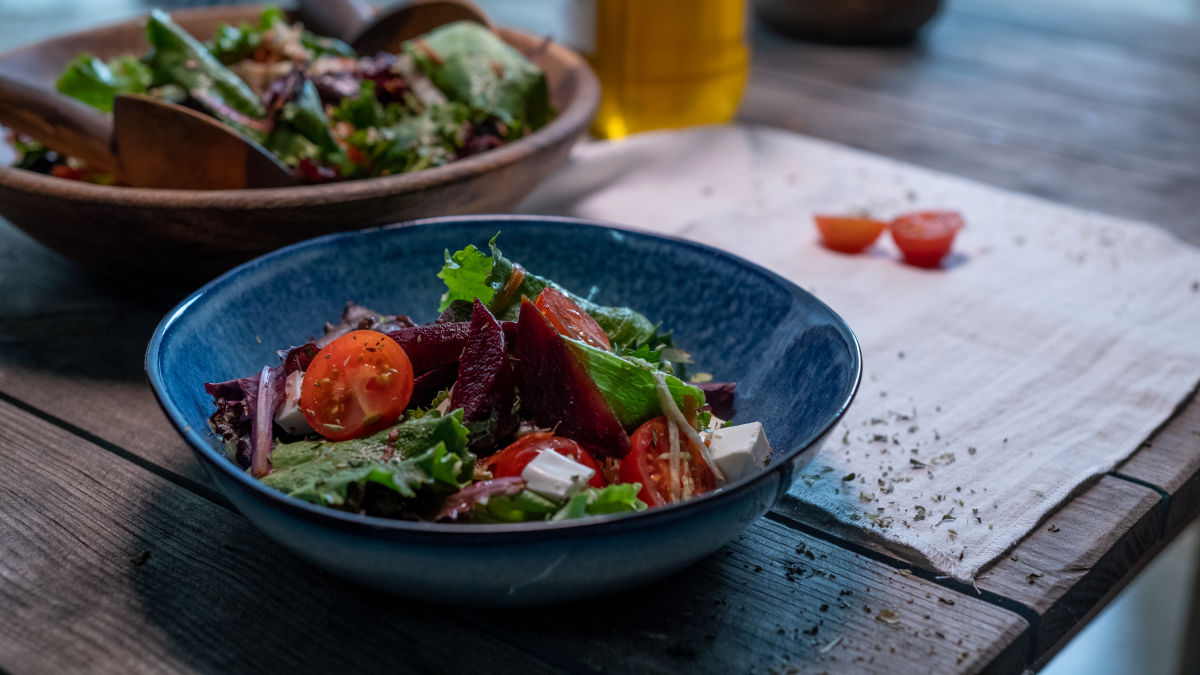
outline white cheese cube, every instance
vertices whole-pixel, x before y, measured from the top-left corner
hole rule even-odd
[[[302,435],[313,433],[313,430],[304,416],[299,406],[300,397],[303,375],[302,371],[295,371],[289,375],[285,381],[285,399],[275,417],[275,422],[289,434]]]
[[[525,481],[528,489],[548,499],[561,502],[584,489],[595,474],[594,470],[572,459],[552,450],[544,450],[531,461],[522,472],[521,476]]]
[[[760,421],[741,425],[713,430],[709,450],[713,461],[724,475],[727,482],[733,482],[750,475],[764,468],[772,451],[767,440],[765,432]]]

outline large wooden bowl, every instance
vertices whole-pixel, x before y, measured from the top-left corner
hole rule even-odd
[[[556,117],[545,127],[516,142],[440,167],[407,174],[321,185],[255,190],[188,191],[102,186],[55,178],[6,166],[0,168],[0,214],[45,245],[91,269],[129,279],[176,285],[201,282],[239,263],[286,244],[327,233],[423,217],[507,211],[566,160],[571,147],[587,129],[598,103],[599,85],[585,61],[571,50],[552,44],[533,60],[547,72]],[[145,54],[144,20],[138,19],[51,39],[0,55],[0,71],[49,88],[68,61],[84,51],[107,59],[123,53]],[[177,11],[171,16],[201,40],[211,36],[221,22],[251,21],[263,7],[238,6]],[[513,30],[501,29],[503,40],[526,53],[536,52],[543,39]]]

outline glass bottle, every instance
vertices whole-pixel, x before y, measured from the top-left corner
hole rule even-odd
[[[746,0],[571,0],[569,42],[587,56],[601,82],[602,98],[592,132],[600,138],[618,138],[644,130],[728,122],[735,114],[748,77],[749,55],[746,36],[747,16]]]

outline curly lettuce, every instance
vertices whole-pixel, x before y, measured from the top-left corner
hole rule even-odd
[[[271,457],[274,471],[261,479],[265,484],[287,494],[312,503],[354,510],[358,508],[369,484],[397,493],[400,497],[413,498],[421,491],[432,490],[448,494],[465,487],[472,479],[475,457],[467,449],[467,429],[462,423],[462,411],[454,411],[450,415],[409,420],[367,437],[344,441],[309,440],[276,445]]]
[[[85,53],[78,56],[68,64],[56,83],[57,91],[105,112],[112,112],[114,98],[121,94],[142,93],[147,91],[151,85],[152,77],[151,69],[134,56],[126,55],[105,62],[90,54]]]

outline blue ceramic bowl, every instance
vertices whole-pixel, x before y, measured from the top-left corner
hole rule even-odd
[[[148,378],[165,412],[230,501],[270,537],[308,561],[354,582],[427,601],[481,605],[539,604],[598,595],[659,579],[717,550],[771,508],[850,404],[860,379],[861,355],[855,336],[842,319],[808,292],[756,265],[710,247],[642,232],[572,219],[514,216],[442,218],[323,237],[289,246],[233,269],[188,297],[160,323],[147,349]],[[484,244],[499,230],[503,253],[530,269],[605,304],[631,306],[674,330],[675,342],[692,354],[697,368],[738,383],[736,422],[762,421],[775,453],[766,471],[684,503],[626,516],[503,525],[459,525],[387,520],[317,507],[265,487],[226,458],[221,442],[206,425],[213,406],[201,384],[249,374],[277,361],[274,349],[304,342],[351,299],[379,311],[406,313],[418,321],[432,321],[442,289],[438,273],[445,250]]]

